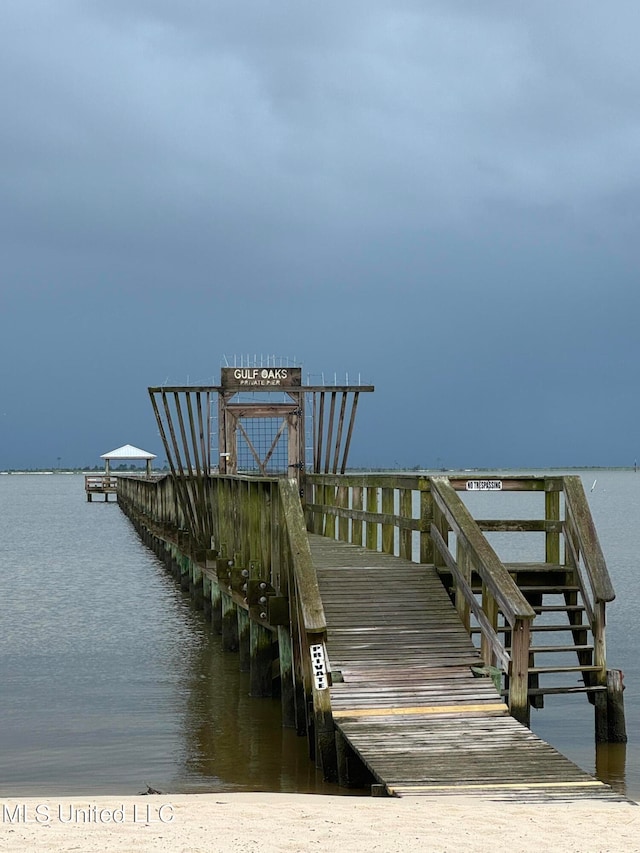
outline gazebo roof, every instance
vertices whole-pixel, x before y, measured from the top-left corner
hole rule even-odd
[[[157,458],[155,454],[150,453],[134,446],[127,444],[107,453],[101,455],[101,458],[106,460],[119,459],[151,460]]]

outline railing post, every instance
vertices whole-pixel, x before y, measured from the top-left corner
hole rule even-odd
[[[455,606],[466,631],[470,633],[470,608],[463,591],[456,582],[455,589]],[[456,550],[456,561],[466,583],[470,586],[472,569],[467,550],[462,545],[458,538]],[[488,665],[490,661],[484,660],[484,663]],[[484,650],[482,653],[484,658]]]
[[[323,511],[318,509],[319,510],[314,510],[312,526],[311,529],[314,534],[323,535],[324,531],[324,520]],[[311,499],[312,503],[319,506],[324,504],[325,488],[324,484],[315,483],[311,486],[313,490]]]
[[[509,686],[509,709],[512,716],[520,722],[527,726],[529,725],[530,711],[528,697],[528,680],[530,637],[530,619],[517,618],[513,626],[512,637],[511,666]]]
[[[411,519],[413,516],[413,492],[409,489],[400,489],[399,511],[401,518]],[[401,557],[408,560],[412,560],[412,531],[409,529],[400,529],[399,534],[399,553]]]
[[[378,524],[368,521],[367,520],[366,537],[366,547],[370,550],[378,550]],[[375,487],[367,487],[366,492],[366,508],[368,513],[378,513],[378,489]]]
[[[352,523],[352,542],[357,545],[362,545],[363,541],[363,521],[355,518]],[[363,490],[361,486],[353,487],[352,494],[352,505],[354,510],[362,511],[363,507]]]
[[[554,481],[545,480],[545,520],[558,522],[560,519],[560,492],[554,488],[555,484]],[[547,530],[545,534],[545,559],[547,563],[560,564],[560,533]]]
[[[344,542],[349,542],[349,519],[341,514],[340,513],[338,520],[338,539]],[[340,485],[337,490],[337,498],[336,503],[339,509],[348,509],[349,499],[349,488],[345,485]]]
[[[335,539],[336,535],[336,516],[332,513],[327,511],[324,524],[324,529],[323,533],[327,538]],[[326,485],[324,491],[324,502],[327,508],[334,507],[336,503],[336,486],[332,484],[330,485]]]
[[[394,551],[394,528],[393,524],[387,523],[382,523],[382,552],[393,555]],[[387,515],[394,515],[394,491],[392,488],[382,487],[382,512]]]
[[[429,481],[426,479],[420,480],[420,562],[429,564],[434,562],[434,549],[430,531],[433,518],[433,498],[430,489]]]
[[[487,587],[485,583],[482,584],[482,607],[491,627],[496,632],[498,621],[498,607],[495,599]],[[491,643],[483,631],[481,641],[481,656],[483,661],[486,666],[493,666],[495,663],[495,656],[493,652]]]

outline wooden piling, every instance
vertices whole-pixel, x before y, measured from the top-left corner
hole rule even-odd
[[[280,668],[281,696],[282,720],[283,727],[290,728],[296,728],[295,688],[295,678],[292,645],[289,626],[278,626],[277,631]]]
[[[623,678],[623,673],[619,670],[608,670],[607,675],[607,741],[610,743],[627,743],[627,737],[623,693],[624,689]]]
[[[195,559],[190,559],[190,593],[193,599],[195,605],[199,608],[203,608],[203,577],[202,568]]]
[[[267,697],[272,695],[272,632],[254,620],[250,621],[250,695],[256,697]]]
[[[189,590],[191,584],[190,569],[190,561],[188,557],[183,554],[179,557],[178,561],[180,569],[180,581],[181,589],[185,591]]]
[[[236,606],[237,614],[238,645],[239,655],[239,667],[241,672],[250,672],[251,649],[250,636],[250,623],[248,611],[240,606]]]
[[[211,619],[212,629],[215,633],[220,634],[222,633],[222,594],[218,581],[212,578],[211,581],[210,595],[211,603]]]
[[[340,730],[335,729],[335,736],[338,782],[341,788],[365,788],[371,784],[373,780],[371,773],[350,745]]]
[[[203,573],[202,584],[203,582],[202,591],[203,596],[202,605],[204,615],[207,620],[211,620],[211,577],[207,573]]]
[[[236,605],[231,596],[224,592],[221,592],[221,623],[222,645],[223,650],[228,651],[237,651],[239,647],[238,630],[238,620],[236,612]]]

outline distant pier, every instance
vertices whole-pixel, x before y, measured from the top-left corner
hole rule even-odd
[[[103,496],[103,500],[109,502],[109,495],[117,495],[117,478],[110,475],[85,475],[85,489],[87,500],[92,503],[94,496]]]

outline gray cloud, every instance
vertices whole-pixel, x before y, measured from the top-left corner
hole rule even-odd
[[[114,446],[131,438],[107,434],[128,424],[156,440],[145,418],[146,386],[171,376],[215,375],[223,351],[297,352],[313,372],[361,371],[380,388],[370,407],[376,427],[362,435],[363,457],[385,464],[383,438],[392,439],[391,402],[410,399],[416,418],[407,424],[406,464],[435,456],[420,428],[437,392],[446,402],[428,432],[453,464],[611,463],[632,457],[633,429],[617,433],[616,446],[605,452],[596,418],[571,420],[565,413],[589,400],[591,413],[623,406],[626,417],[636,415],[623,394],[637,378],[637,245],[640,71],[635,60],[636,4],[619,3],[614,15],[595,2],[536,3],[412,2],[238,4],[229,2],[7,0],[0,13],[0,104],[4,117],[0,146],[0,315],[2,382],[20,417],[0,434],[8,464],[33,452],[21,437],[38,426],[38,405],[23,390],[45,369],[51,412],[62,404],[72,415],[41,441],[65,445],[64,457],[104,453],[98,435]],[[90,416],[105,393],[124,395],[130,409],[104,419]],[[98,347],[91,329],[102,322],[115,342],[110,353]],[[480,427],[459,415],[471,403],[477,412],[491,401]],[[392,388],[390,365],[405,364],[407,383]],[[135,333],[137,323],[153,330],[152,336]],[[558,429],[547,430],[550,410]]]

